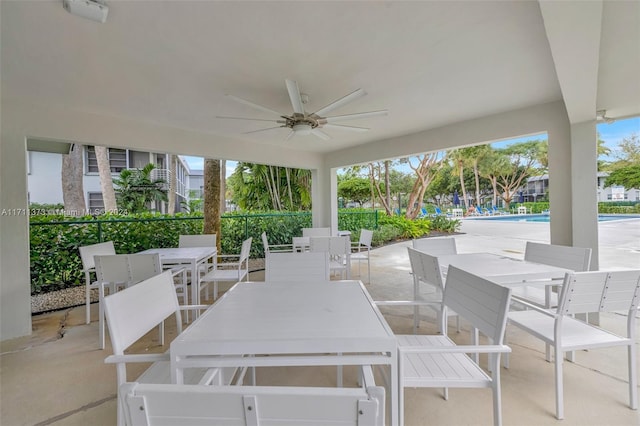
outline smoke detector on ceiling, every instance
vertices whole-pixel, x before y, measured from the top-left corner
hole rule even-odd
[[[108,6],[101,2],[93,0],[63,0],[63,6],[65,10],[74,15],[78,16],[98,22],[105,23],[108,15]]]
[[[615,122],[615,118],[607,117],[606,114],[606,110],[599,110],[597,111],[596,112],[596,118],[598,122],[604,122],[608,124]]]

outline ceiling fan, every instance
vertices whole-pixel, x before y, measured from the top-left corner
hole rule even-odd
[[[332,138],[320,129],[329,128],[360,132],[368,131],[368,128],[335,124],[337,122],[386,115],[389,111],[383,110],[331,116],[325,114],[367,94],[364,90],[358,89],[346,95],[311,113],[305,111],[304,105],[308,102],[308,95],[301,93],[296,81],[285,79],[286,85],[293,110],[293,114],[287,115],[271,109],[232,95],[225,95],[238,102],[277,116],[280,119],[268,119],[222,116],[216,118],[270,122],[278,124],[278,126],[246,132],[244,134],[261,132],[281,128],[287,128],[291,130],[286,140],[288,140],[295,135],[312,135],[325,140]]]

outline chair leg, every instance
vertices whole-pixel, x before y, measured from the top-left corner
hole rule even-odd
[[[100,282],[99,289],[99,340],[100,348],[103,349],[105,348],[105,325],[104,302],[103,304],[104,296],[104,285]]]
[[[491,367],[492,377],[493,406],[493,410],[494,426],[502,426],[501,403],[501,392],[500,369],[500,353],[497,354],[490,354],[489,357]]]
[[[85,271],[85,282],[86,286],[85,295],[86,320],[86,324],[90,324],[90,273],[87,271]]]
[[[563,364],[564,358],[563,354],[556,345],[554,352],[555,364],[556,400],[556,416],[558,420],[564,419],[563,394]]]
[[[630,408],[635,410],[638,409],[637,379],[637,364],[636,359],[637,353],[636,344],[630,344],[628,348],[628,352],[629,386],[630,404]]]

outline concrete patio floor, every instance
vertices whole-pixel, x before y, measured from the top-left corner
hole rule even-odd
[[[97,304],[92,304],[92,324],[84,324],[85,306],[33,316],[33,335],[0,342],[0,425],[5,426],[26,425],[115,425],[116,413],[115,367],[102,362],[111,352],[109,342],[105,350],[98,349]],[[553,364],[544,361],[544,345],[514,328],[508,328],[508,343],[513,349],[510,368],[502,370],[503,420],[505,425],[640,425],[640,413],[628,408],[627,361],[625,349],[617,348],[578,352],[576,363],[565,363],[565,421],[556,421]],[[441,425],[492,424],[491,391],[484,389],[451,389],[448,402],[443,399],[440,389],[406,389],[405,394],[406,425]],[[522,256],[526,239],[548,243],[548,229],[535,224],[490,224],[464,220],[461,235],[456,235],[459,252],[487,251]],[[411,242],[402,242],[373,250],[371,259],[372,279],[366,286],[375,300],[408,299],[413,291],[406,248]],[[640,221],[601,224],[601,269],[640,267]],[[330,386],[335,384],[335,368],[273,368],[258,370],[258,383]],[[410,334],[412,325],[411,309],[383,308],[383,312],[395,333]],[[169,348],[158,345],[157,332],[153,331],[136,345],[134,351],[163,352]],[[601,317],[602,325],[623,331],[626,323],[625,315],[606,314]],[[424,311],[419,333],[435,333],[434,315]],[[461,334],[456,332],[452,321],[450,335],[461,342],[468,342],[468,328],[463,321]],[[355,385],[355,372],[345,369],[346,385]],[[146,366],[129,367],[130,379],[134,379]],[[259,270],[250,275],[251,280],[260,281],[264,274]],[[175,329],[167,326],[168,342],[175,336]],[[366,263],[362,263],[362,279],[366,282]],[[353,265],[354,276],[359,266]]]

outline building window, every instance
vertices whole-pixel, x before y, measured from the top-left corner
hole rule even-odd
[[[93,214],[104,213],[104,203],[103,198],[101,192],[88,192],[89,211]]]
[[[111,171],[113,173],[118,173],[127,168],[127,159],[126,150],[113,148],[108,148],[108,154]],[[98,173],[98,169],[97,160],[94,146],[87,146],[87,172],[92,173]]]

